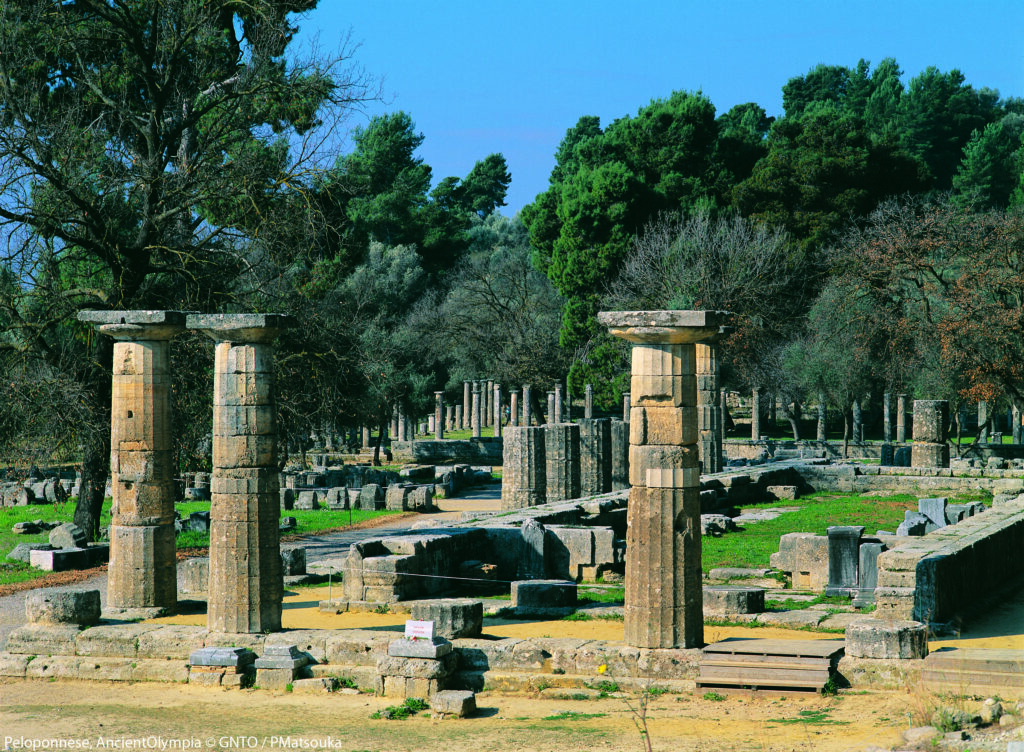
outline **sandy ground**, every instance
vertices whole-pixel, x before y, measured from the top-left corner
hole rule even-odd
[[[535,696],[516,696],[485,692],[478,695],[479,714],[472,719],[436,721],[427,714],[401,721],[371,720],[371,713],[395,702],[366,695],[300,695],[256,690],[240,691],[196,686],[0,680],[0,748],[16,749],[24,739],[89,740],[90,749],[100,749],[99,741],[153,738],[148,749],[187,741],[193,749],[251,749],[300,748],[303,739],[322,748],[345,750],[445,750],[449,752],[497,750],[611,750],[644,749],[626,699],[556,700]],[[732,695],[720,700],[705,699],[697,693],[666,694],[652,700],[647,713],[647,723],[654,750],[838,751],[897,745],[900,729],[905,727],[905,696],[895,693],[872,693],[823,698]]]

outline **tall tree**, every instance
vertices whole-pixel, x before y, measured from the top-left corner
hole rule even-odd
[[[368,94],[364,79],[344,69],[344,58],[298,64],[285,53],[297,29],[289,17],[315,7],[315,0],[257,0],[242,4],[227,0],[136,0],[130,3],[105,0],[1,0],[0,11],[0,217],[9,240],[3,264],[18,277],[19,296],[4,300],[13,334],[3,344],[57,367],[57,334],[78,308],[214,308],[228,301],[227,283],[247,267],[240,250],[245,232],[252,234],[269,202],[302,166],[291,159],[288,138],[308,132],[326,114],[335,115]],[[83,482],[75,522],[94,534],[97,530],[109,455],[109,430],[84,434]],[[90,359],[77,375],[93,412],[102,416],[109,407],[110,341],[105,336],[80,340]],[[75,269],[71,276],[54,269]]]

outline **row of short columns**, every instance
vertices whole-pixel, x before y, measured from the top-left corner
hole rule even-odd
[[[186,328],[203,331],[215,341],[212,493],[208,627],[217,632],[252,633],[280,630],[283,588],[279,547],[279,484],[276,457],[277,432],[272,340],[291,323],[290,317],[271,314],[187,314],[175,311],[82,311],[78,319],[96,325],[101,333],[114,338],[111,441],[112,505],[110,562],[108,568],[108,607],[115,609],[172,609],[177,601],[173,474],[173,437],[170,408],[169,339]]]

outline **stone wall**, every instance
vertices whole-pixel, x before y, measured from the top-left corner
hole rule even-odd
[[[440,464],[461,463],[481,465],[501,466],[503,457],[503,445],[501,437],[480,437],[461,440],[432,440],[405,442],[394,441],[391,446],[395,462],[413,462],[425,464]]]
[[[931,624],[958,622],[970,614],[970,608],[1024,571],[1024,500],[1015,500],[910,541],[891,551],[882,552],[878,558],[877,612],[880,618],[909,619]]]

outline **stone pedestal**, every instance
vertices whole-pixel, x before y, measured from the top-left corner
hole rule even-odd
[[[906,430],[906,416],[907,396],[899,393],[896,397],[896,410],[897,414],[896,433],[896,442],[899,443],[907,441]]]
[[[481,393],[477,382],[474,382],[472,394],[472,418],[471,422],[473,439],[482,437],[482,430]]]
[[[949,448],[946,442],[949,411],[949,402],[944,400],[914,400],[913,433],[914,442],[911,455],[911,467],[949,467]]]
[[[501,509],[508,510],[540,505],[545,502],[546,490],[545,427],[541,426],[510,427],[504,438],[503,447],[503,472],[501,502]]]
[[[448,678],[456,669],[457,659],[450,642],[441,638],[436,638],[432,641],[400,638],[389,644],[388,655],[377,660],[377,676],[376,693],[381,696],[401,698],[410,697],[427,698],[445,688]]]
[[[847,656],[855,658],[886,659],[924,659],[928,654],[927,636],[928,630],[924,624],[914,621],[871,619],[865,619],[849,625],[846,629],[845,651]]]
[[[531,386],[526,384],[522,386],[522,398],[523,404],[522,408],[523,414],[522,426],[530,426],[532,417]]]
[[[210,576],[207,624],[211,632],[258,633],[281,629],[283,585],[278,527],[279,507],[273,340],[294,321],[288,316],[271,314],[214,314],[188,316],[188,327],[202,331],[216,341],[214,379],[213,464],[210,544]]]
[[[827,530],[828,546],[828,561],[829,583],[825,590],[826,596],[851,596],[856,594],[858,585],[860,539],[866,529],[862,526],[829,526]]]
[[[114,609],[173,609],[177,600],[176,550],[174,522],[174,459],[170,401],[169,340],[184,329],[186,313],[173,311],[82,311],[78,319],[98,325],[100,332],[114,338],[111,420],[111,486],[113,499],[110,528],[110,559],[108,573],[108,607]]]
[[[443,391],[436,391],[435,396],[434,429],[434,434],[435,440],[443,440],[445,429],[445,412],[444,395]]]
[[[584,419],[591,419],[594,417],[593,412],[593,386],[590,384],[586,384],[585,389]]]
[[[546,472],[545,488],[547,502],[580,498],[580,428],[578,424],[565,423],[549,424],[544,427]]]
[[[585,497],[606,493],[612,491],[612,447],[611,420],[605,419],[585,419],[580,422],[580,485],[581,495]]]
[[[639,311],[631,312],[601,312],[597,320],[608,327],[611,334],[633,342],[632,361],[629,474],[631,485],[628,513],[624,635],[627,645],[650,648],[699,647],[703,645],[701,538],[697,441],[697,403],[695,343],[717,334],[720,327],[729,323],[729,313],[710,311]]]

